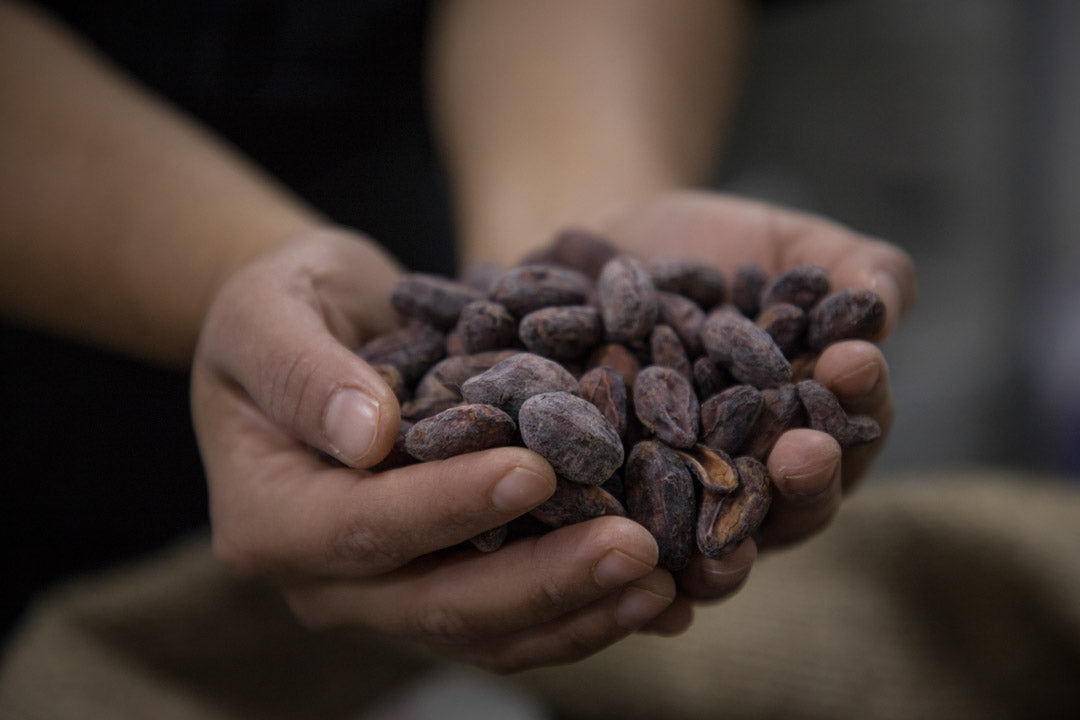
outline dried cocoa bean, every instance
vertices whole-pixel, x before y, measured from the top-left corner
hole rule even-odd
[[[648,273],[639,261],[629,256],[619,255],[605,263],[597,280],[597,295],[607,339],[611,342],[634,343],[646,339],[656,321],[658,310],[658,302],[656,290]]]
[[[791,359],[801,348],[807,326],[807,313],[801,308],[791,303],[773,303],[762,310],[755,319],[756,324],[768,333],[785,356]]]
[[[614,343],[608,343],[597,348],[588,359],[587,367],[591,368],[603,366],[609,366],[621,375],[627,388],[631,388],[642,365],[635,355],[623,345]]]
[[[675,450],[656,440],[645,440],[634,445],[628,459],[624,477],[627,515],[645,527],[657,541],[659,552],[658,565],[674,572],[686,567],[693,552],[697,514],[694,482],[683,459]]]
[[[724,493],[706,490],[702,494],[701,505],[698,513],[696,539],[698,548],[703,555],[712,559],[721,559],[732,552],[744,541],[755,533],[763,522],[771,503],[771,487],[765,466],[758,460],[748,457],[740,457],[735,460],[740,485],[734,492]]]
[[[547,265],[526,265],[508,269],[496,283],[490,299],[502,304],[518,318],[543,307],[562,305],[577,305],[585,303],[589,295],[589,281],[585,276],[574,270]]]
[[[707,399],[720,392],[727,387],[732,384],[733,380],[727,370],[718,365],[706,356],[702,356],[695,360],[692,367],[694,386],[699,399]]]
[[[791,381],[791,365],[771,336],[752,321],[728,306],[709,313],[702,330],[702,341],[708,357],[715,362],[727,368],[736,380],[759,388],[774,387]]]
[[[755,317],[761,312],[761,298],[768,281],[769,275],[763,267],[755,263],[745,263],[738,268],[734,277],[732,292],[732,302],[746,317]]]
[[[797,392],[793,384],[788,384],[773,388],[761,389],[762,406],[758,419],[745,443],[738,452],[764,461],[777,440],[787,430],[800,426],[803,422],[803,409]]]
[[[527,314],[521,319],[518,331],[519,339],[530,352],[557,360],[569,360],[578,358],[588,352],[601,340],[603,332],[599,311],[594,307],[586,305],[545,307]]]
[[[522,404],[530,397],[541,393],[557,391],[576,392],[579,386],[576,378],[559,363],[532,353],[523,352],[512,355],[496,363],[487,370],[468,379],[461,385],[462,397],[468,402],[494,405],[516,419]]]
[[[387,364],[376,364],[371,366],[379,375],[383,381],[393,392],[399,403],[404,402],[408,396],[409,390],[400,372],[395,366]]]
[[[391,295],[391,304],[401,315],[423,321],[440,328],[447,329],[453,327],[464,305],[471,301],[482,299],[483,295],[475,289],[458,281],[435,275],[420,273],[410,273],[402,276],[396,283]]]
[[[684,296],[669,292],[658,292],[658,313],[657,322],[671,326],[679,337],[689,357],[695,358],[703,353],[700,336],[702,327],[705,321],[706,314],[696,302]]]
[[[510,348],[518,345],[517,328],[517,320],[504,305],[489,300],[478,300],[466,304],[462,309],[451,335],[455,338],[455,349],[450,347],[450,336],[448,336],[448,353],[452,355],[470,355],[486,351]]]
[[[466,380],[487,370],[500,361],[521,351],[512,349],[502,350],[485,351],[468,355],[456,355],[445,358],[434,364],[422,377],[416,387],[414,397],[418,399],[445,399],[462,401],[461,387]]]
[[[857,339],[874,340],[884,328],[885,318],[885,305],[873,291],[860,288],[841,289],[825,297],[812,308],[808,315],[807,343],[812,351],[819,352],[831,343],[846,339]]]
[[[570,227],[557,232],[551,244],[539,252],[531,254],[523,264],[544,263],[556,265],[578,271],[593,280],[597,278],[604,264],[618,253],[616,248],[603,236],[593,231],[578,227]]]
[[[504,543],[508,536],[508,526],[503,524],[478,534],[470,539],[471,544],[479,551],[485,553],[493,552],[499,549]]]
[[[881,435],[880,426],[869,416],[857,416],[860,419],[850,418],[833,392],[821,383],[811,379],[799,381],[795,386],[810,428],[830,434],[843,449],[875,440]]]
[[[737,488],[739,483],[736,467],[731,457],[725,452],[712,449],[702,444],[698,444],[687,450],[678,451],[685,461],[690,475],[704,488],[717,492],[731,492]]]
[[[593,404],[616,430],[621,438],[625,438],[627,429],[627,419],[628,399],[626,385],[621,375],[611,366],[601,366],[590,369],[579,378],[579,393],[582,398]]]
[[[416,463],[416,461],[408,452],[406,448],[406,440],[408,432],[415,423],[403,417],[400,422],[392,449],[380,462],[370,468],[371,472],[381,472]]]
[[[585,521],[597,517],[613,515],[623,517],[627,516],[625,508],[619,500],[601,486],[582,484],[565,480],[560,478],[557,483],[555,493],[547,500],[529,513],[553,529]]]
[[[521,437],[526,446],[546,459],[558,475],[572,482],[589,485],[601,485],[623,464],[624,449],[617,431],[591,402],[567,392],[550,392],[534,395],[523,402],[518,415]]]
[[[406,435],[406,449],[411,456],[421,461],[439,460],[463,454],[512,444],[516,436],[516,426],[512,418],[506,413],[493,406],[481,404],[466,404],[453,407],[416,422]]]
[[[445,343],[444,334],[437,328],[425,322],[412,322],[371,340],[358,349],[358,355],[371,365],[389,365],[397,369],[406,385],[412,385],[422,376],[425,371],[445,355]]]
[[[750,436],[756,425],[764,404],[762,392],[748,384],[740,384],[728,388],[701,403],[701,442],[712,450],[732,454],[736,453]]]
[[[708,310],[724,302],[727,294],[727,280],[721,270],[713,265],[693,259],[669,256],[655,256],[645,262],[645,268],[649,273],[657,290],[672,292],[689,298],[702,308]]]
[[[692,367],[686,351],[674,329],[667,325],[659,324],[654,326],[650,338],[650,345],[652,364],[671,368],[681,374],[689,380],[693,380]]]
[[[762,309],[774,303],[791,303],[807,311],[830,291],[830,279],[827,271],[822,267],[814,265],[799,265],[775,277],[763,292],[761,302]]]
[[[414,397],[400,405],[400,411],[402,417],[414,422],[431,417],[449,409],[463,404],[460,399],[429,396]]]
[[[685,376],[670,368],[650,364],[639,372],[633,388],[633,408],[639,421],[661,440],[674,447],[689,448],[697,442],[699,426],[699,408],[698,401],[690,382]]]

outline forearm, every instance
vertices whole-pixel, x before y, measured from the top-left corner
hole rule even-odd
[[[219,283],[239,265],[296,233],[319,224],[321,218],[201,128],[130,82],[57,26],[18,5],[0,3],[0,264],[0,312],[23,321],[157,361],[183,365],[190,359],[204,311]]]
[[[705,182],[716,163],[737,80],[745,20],[744,5],[736,0],[543,0],[506,3],[495,0],[456,0],[442,5],[435,21],[432,50],[432,94],[436,124],[453,187],[464,261],[481,257],[513,263],[564,223],[592,223],[606,209],[662,189]]]

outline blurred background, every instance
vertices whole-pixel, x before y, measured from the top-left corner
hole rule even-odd
[[[1080,4],[1067,0],[826,0],[766,3],[760,10],[741,106],[720,187],[823,213],[859,230],[900,244],[916,259],[921,292],[916,310],[885,347],[898,408],[892,438],[877,467],[879,473],[992,464],[1077,473],[1080,467],[1080,263],[1077,235],[1080,225],[1080,73]]]

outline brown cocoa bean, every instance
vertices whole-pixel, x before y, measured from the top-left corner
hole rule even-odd
[[[549,246],[529,256],[523,264],[542,263],[551,264],[579,271],[587,277],[595,280],[605,263],[617,254],[617,250],[606,237],[591,230],[579,227],[569,227],[558,231]]]
[[[699,408],[698,401],[690,382],[685,376],[670,368],[651,365],[640,370],[632,390],[634,411],[640,422],[661,440],[674,447],[689,448],[697,442],[699,427]]]
[[[654,326],[650,338],[650,347],[652,364],[671,368],[681,374],[689,380],[693,380],[692,367],[686,351],[676,331],[667,325],[659,324]]]
[[[727,281],[722,271],[714,265],[688,258],[669,256],[657,256],[647,259],[644,264],[657,290],[673,292],[691,299],[702,309],[708,310],[724,302],[727,294]]]
[[[801,308],[791,303],[773,303],[762,310],[755,319],[756,324],[770,335],[785,357],[790,358],[797,354],[802,346],[807,326],[807,313]]]
[[[832,436],[842,448],[873,441],[880,437],[881,431],[877,422],[868,416],[858,416],[858,419],[850,418],[833,392],[821,383],[811,379],[805,379],[795,385],[801,404],[804,409],[809,427],[826,433]]]
[[[746,317],[756,317],[760,312],[762,294],[769,280],[768,272],[760,265],[755,263],[744,263],[737,270],[734,277],[732,291],[732,302]]]
[[[478,300],[466,304],[462,309],[452,333],[457,339],[459,353],[447,347],[450,355],[460,354],[469,355],[492,350],[511,348],[518,345],[517,328],[517,320],[503,305],[489,300]]]
[[[521,351],[514,348],[481,352],[468,355],[456,355],[445,358],[437,362],[422,376],[415,389],[414,398],[440,398],[462,400],[461,387],[466,380],[487,370],[500,361]]]
[[[762,392],[748,384],[740,384],[728,388],[701,403],[701,442],[712,450],[732,454],[736,453],[750,436],[756,425],[764,403]]]
[[[698,444],[689,449],[678,451],[685,461],[691,477],[704,488],[717,492],[730,492],[738,488],[738,477],[735,465],[731,457],[725,452],[712,449],[702,444]]]
[[[657,292],[658,310],[657,322],[671,326],[679,337],[690,358],[695,358],[703,353],[700,336],[702,327],[705,321],[706,314],[696,302],[684,296],[669,292]]]
[[[453,407],[416,422],[406,435],[406,449],[411,456],[423,462],[443,459],[463,454],[512,444],[516,436],[516,425],[509,415],[493,406],[480,404],[466,404]]]
[[[621,375],[627,388],[631,388],[635,382],[637,374],[640,370],[641,364],[636,355],[624,346],[616,343],[608,343],[600,346],[592,353],[587,362],[587,367],[591,368],[603,366],[609,366]]]
[[[400,372],[395,366],[387,364],[374,364],[372,367],[394,394],[400,404],[408,398],[409,390]]]
[[[430,397],[415,397],[401,404],[400,411],[402,417],[414,422],[436,415],[446,410],[463,404],[460,399],[429,396]]]
[[[656,539],[659,550],[659,565],[673,572],[686,568],[693,553],[697,513],[694,482],[683,459],[675,450],[656,440],[645,440],[634,445],[627,461],[624,479],[627,515],[645,527]]]
[[[550,392],[534,395],[523,402],[518,415],[521,437],[526,446],[546,459],[558,475],[572,482],[589,485],[601,485],[623,464],[624,449],[617,431],[591,402],[567,392]]]
[[[397,282],[391,294],[391,304],[401,315],[423,321],[440,328],[447,329],[453,327],[464,305],[471,301],[482,299],[483,295],[478,291],[461,282],[436,275],[421,273],[410,273],[402,276]]]
[[[522,404],[530,397],[541,393],[557,391],[576,392],[579,384],[574,376],[557,362],[532,353],[520,352],[503,359],[496,363],[487,370],[466,380],[461,387],[462,397],[468,402],[494,405],[516,419]]]
[[[522,318],[518,327],[518,336],[528,351],[557,360],[570,360],[581,357],[593,348],[602,338],[603,331],[599,311],[594,307],[586,305],[545,307],[529,313]]]
[[[393,447],[387,455],[378,463],[369,469],[377,473],[412,464],[417,461],[406,450],[406,440],[408,432],[415,423],[403,417],[399,423]]]
[[[706,399],[713,396],[732,384],[733,380],[727,370],[718,365],[706,356],[702,356],[695,360],[692,367],[692,371],[694,386],[699,399]]]
[[[702,330],[702,343],[710,359],[726,368],[737,381],[750,384],[760,388],[774,387],[791,381],[791,365],[771,336],[752,321],[728,306],[709,313]]]
[[[508,536],[508,527],[505,523],[478,534],[470,539],[470,543],[479,551],[485,553],[493,552],[499,549],[504,543]]]
[[[616,430],[621,438],[626,438],[628,401],[627,388],[622,376],[611,366],[600,366],[591,369],[584,373],[579,380],[579,393],[582,398],[593,404]]]
[[[703,491],[697,522],[696,537],[698,550],[707,557],[718,560],[728,555],[758,530],[765,518],[771,503],[771,487],[766,468],[761,462],[753,458],[743,456],[735,459],[739,482],[738,490],[728,493],[707,490]]]
[[[562,305],[579,305],[585,303],[589,295],[589,280],[577,271],[549,265],[526,265],[508,269],[496,283],[490,299],[502,304],[518,318],[543,307]]]
[[[828,272],[822,267],[814,265],[800,265],[782,273],[773,279],[763,292],[761,302],[762,309],[774,303],[791,303],[807,311],[830,291],[830,280]]]
[[[764,461],[775,443],[785,431],[802,425],[804,421],[803,409],[797,392],[793,384],[788,384],[773,388],[761,389],[762,406],[758,419],[745,443],[737,452]]]
[[[357,351],[359,356],[371,365],[385,364],[396,368],[405,384],[411,386],[422,376],[425,371],[445,355],[445,341],[443,332],[428,323],[420,322],[413,322],[370,340]]]
[[[812,308],[808,315],[807,342],[811,350],[819,352],[831,343],[846,339],[858,339],[873,340],[879,336],[885,325],[885,305],[873,291],[861,288],[849,288],[840,290],[825,297]]]
[[[553,495],[542,504],[530,511],[531,515],[553,529],[585,521],[597,517],[613,515],[623,517],[627,516],[625,508],[619,500],[601,486],[585,485],[559,478]]]
[[[655,324],[658,312],[658,302],[656,290],[648,273],[639,261],[629,256],[619,255],[605,263],[597,280],[597,297],[608,342],[633,343],[645,340]]]

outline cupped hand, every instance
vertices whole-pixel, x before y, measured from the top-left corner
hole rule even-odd
[[[555,473],[541,457],[523,448],[502,448],[376,473],[368,470],[389,452],[397,430],[400,413],[395,395],[374,370],[359,359],[352,349],[396,323],[388,300],[399,269],[365,239],[343,229],[317,230],[249,264],[225,282],[207,314],[192,371],[193,418],[209,482],[213,544],[217,556],[234,571],[279,585],[299,619],[312,627],[360,625],[418,641],[456,658],[501,671],[575,660],[609,645],[660,615],[677,595],[671,575],[656,569],[657,545],[644,528],[624,518],[606,518],[511,542],[495,553],[482,554],[465,541],[532,509],[555,491]]]
[[[834,288],[861,287],[875,291],[886,306],[886,323],[878,342],[890,333],[914,302],[916,287],[914,267],[908,255],[894,245],[864,235],[821,217],[730,195],[700,191],[670,193],[616,212],[604,221],[605,232],[623,250],[640,257],[669,255],[699,258],[719,266],[731,278],[742,263],[755,262],[774,274],[804,263],[822,266],[829,272]],[[778,440],[766,461],[774,488],[772,507],[759,536],[719,562],[697,555],[687,569],[679,573],[680,599],[650,626],[660,632],[676,632],[689,622],[688,599],[713,600],[732,594],[746,578],[757,555],[758,544],[763,550],[805,540],[823,529],[835,515],[844,493],[856,487],[881,449],[891,424],[893,411],[887,364],[876,343],[853,340],[836,343],[822,351],[812,376],[832,390],[848,412],[873,416],[883,428],[882,437],[873,443],[844,450],[827,434],[808,429],[789,430]]]

